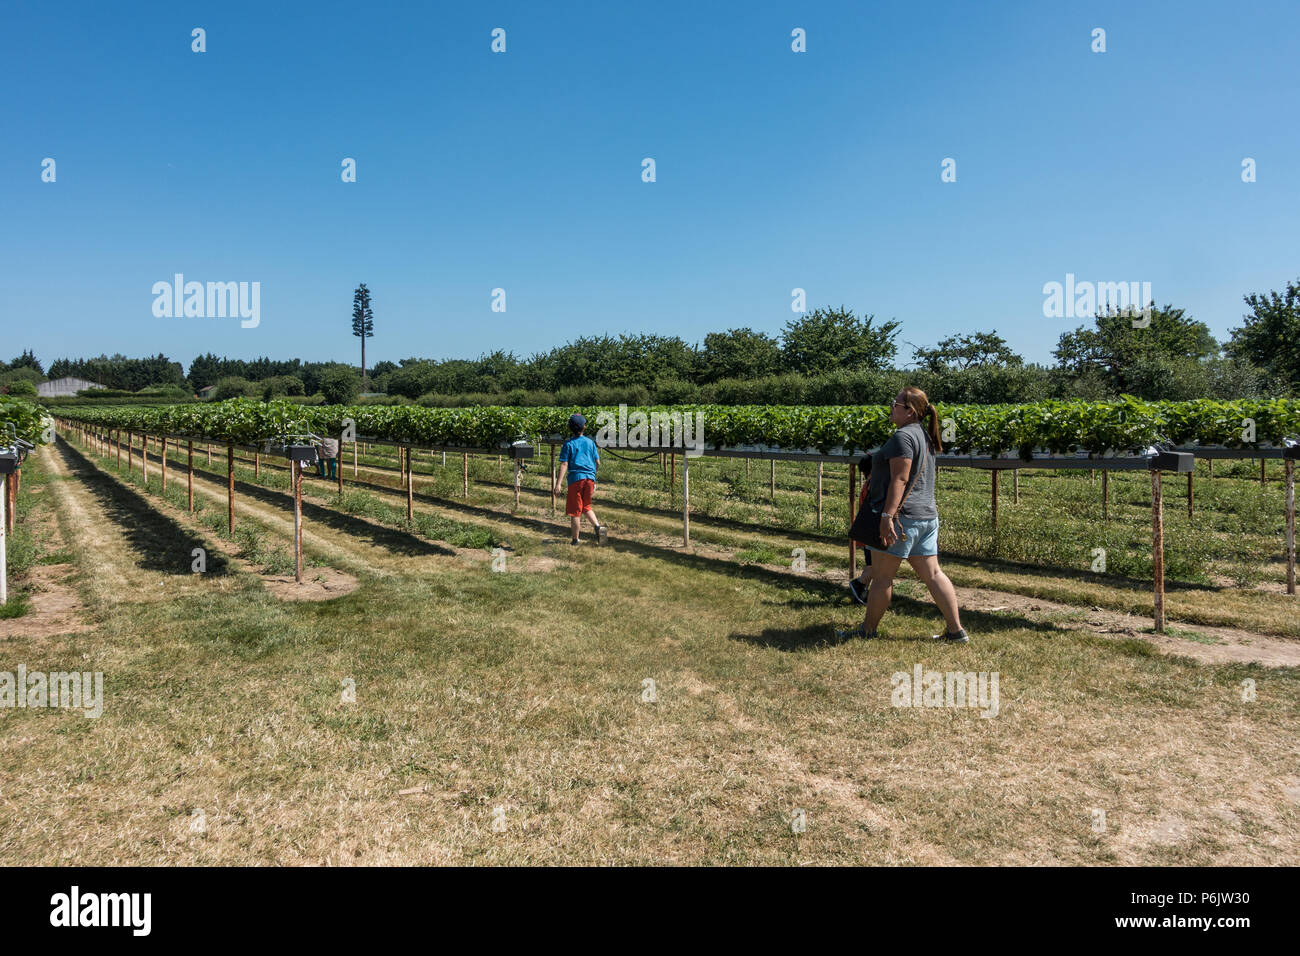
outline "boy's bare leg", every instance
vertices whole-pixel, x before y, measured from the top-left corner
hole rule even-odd
[[[571,530],[571,538],[575,539],[579,538],[581,524],[581,520],[579,516],[571,516],[570,520]]]
[[[588,508],[585,513],[591,522],[594,529],[595,528],[599,528],[600,524],[593,509]]]

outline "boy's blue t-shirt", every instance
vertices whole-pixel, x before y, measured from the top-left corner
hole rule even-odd
[[[559,462],[568,462],[567,483],[571,484],[579,480],[596,478],[596,468],[599,461],[599,453],[596,443],[584,434],[568,439],[562,446],[559,457]]]

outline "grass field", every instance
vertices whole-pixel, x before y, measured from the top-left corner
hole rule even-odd
[[[330,482],[307,480],[305,601],[293,586],[287,474],[268,462],[239,464],[236,535],[225,535],[225,456],[196,454],[196,513],[187,513],[179,456],[161,494],[154,445],[149,482],[88,448],[61,440],[25,465],[16,542],[20,615],[0,621],[7,668],[103,671],[104,716],[41,709],[2,710],[0,846],[12,863],[574,863],[868,863],[1297,864],[1300,829],[1300,615],[1280,587],[1281,492],[1249,463],[1197,478],[1194,520],[1171,480],[1166,503],[1170,634],[1150,635],[1150,479],[1112,474],[1110,522],[1100,520],[1100,475],[1022,472],[1018,505],[1004,477],[999,534],[990,531],[988,475],[951,470],[940,475],[943,563],[963,595],[970,645],[931,647],[940,618],[917,581],[904,577],[879,642],[827,643],[831,631],[861,617],[846,595],[847,477],[826,469],[823,527],[816,528],[815,466],[778,464],[774,495],[766,462],[692,462],[692,548],[681,548],[680,495],[654,460],[634,465],[607,455],[596,506],[613,533],[610,547],[570,547],[564,518],[551,516],[546,459],[532,465],[514,516],[510,463],[473,459],[469,498],[461,498],[460,458],[416,455],[415,520],[408,525],[392,459],[371,448],[340,499]],[[925,670],[999,675],[997,716],[971,707],[893,707],[894,674]],[[1093,548],[1107,548],[1107,574],[1090,572]],[[205,551],[207,572],[192,573],[194,548]]]

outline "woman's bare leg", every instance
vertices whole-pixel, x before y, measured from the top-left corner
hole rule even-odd
[[[937,556],[916,556],[908,559],[911,566],[917,575],[926,585],[946,621],[948,633],[954,634],[961,630],[960,615],[958,601],[953,584],[940,567]]]
[[[870,566],[871,574],[863,626],[866,633],[870,634],[876,630],[891,602],[893,580],[902,559],[886,553],[875,551],[871,554],[872,562]]]

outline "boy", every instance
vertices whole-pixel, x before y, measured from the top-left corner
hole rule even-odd
[[[578,545],[581,521],[584,514],[589,518],[597,535],[598,543],[603,544],[607,541],[607,530],[599,522],[591,506],[595,485],[596,471],[599,465],[599,452],[595,442],[583,434],[587,423],[583,415],[576,413],[568,420],[571,436],[562,446],[559,458],[560,468],[553,491],[557,493],[567,474],[568,480],[566,503],[566,514],[570,517],[571,531],[571,545]]]

